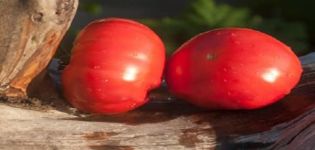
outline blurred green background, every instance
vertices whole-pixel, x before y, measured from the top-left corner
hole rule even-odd
[[[301,56],[310,52],[315,46],[315,29],[312,27],[315,26],[315,17],[312,16],[312,10],[315,5],[315,1],[307,0],[214,0],[80,0],[80,4],[78,12],[70,29],[57,52],[56,57],[67,63],[69,59],[74,38],[81,29],[92,20],[109,17],[120,17],[134,19],[139,21],[149,26],[160,35],[166,46],[168,56],[184,42],[197,34],[214,28],[225,27],[245,27],[259,30],[269,34],[277,38],[291,47],[297,55]]]

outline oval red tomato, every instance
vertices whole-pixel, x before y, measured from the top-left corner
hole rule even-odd
[[[249,29],[237,28],[224,28],[203,33],[190,40],[183,45],[173,54],[168,63],[167,67],[166,78],[170,91],[179,97],[185,99],[193,104],[211,109],[253,109],[265,106],[275,102],[285,96],[298,82],[301,76],[302,68],[298,59],[289,47],[272,37],[263,33]]]
[[[140,106],[146,102],[147,91],[160,85],[165,59],[165,48],[160,38],[149,28],[137,22],[125,19],[112,18],[110,19],[94,21],[82,30],[76,39],[72,51],[72,55],[70,63],[65,69],[62,76],[64,95],[73,106],[83,111],[87,112],[107,114],[119,113],[128,111]]]

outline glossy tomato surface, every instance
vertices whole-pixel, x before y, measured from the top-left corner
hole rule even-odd
[[[100,20],[92,22],[81,31],[75,41],[70,62],[63,72],[62,79],[64,94],[67,99],[72,105],[81,110],[87,112],[106,114],[112,114],[125,112],[133,109],[145,103],[147,91],[160,85],[165,59],[165,48],[160,38],[149,28],[137,22],[125,19],[117,18],[109,18],[111,19]]]
[[[254,30],[241,28],[224,28],[206,32],[198,35],[184,44],[173,54],[168,63],[166,71],[166,80],[170,91],[179,97],[201,107],[212,109],[253,109],[265,106],[275,102],[285,96],[298,82],[301,76],[302,70],[301,65],[297,57],[289,47],[269,35]]]

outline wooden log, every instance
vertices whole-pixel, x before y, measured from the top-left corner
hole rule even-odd
[[[40,149],[71,149],[75,150],[79,149],[112,150],[150,150],[181,149],[185,150],[194,149],[200,150],[217,149],[221,150],[230,149],[304,149],[314,149],[315,143],[315,64],[306,64],[304,67],[304,73],[301,81],[297,87],[287,96],[281,101],[271,106],[262,109],[249,111],[207,111],[193,106],[182,101],[174,100],[169,100],[169,96],[166,92],[150,94],[151,102],[139,109],[125,114],[110,116],[99,116],[90,114],[70,113],[73,108],[63,105],[57,105],[50,109],[44,109],[37,111],[12,107],[4,104],[0,104],[0,149]],[[59,100],[57,98],[52,101]]]
[[[207,111],[178,100],[169,100],[170,96],[166,93],[151,93],[151,102],[139,109],[125,114],[109,116],[101,116],[90,114],[84,114],[77,112],[67,104],[64,100],[53,94],[40,100],[22,99],[23,103],[17,103],[5,97],[0,97],[0,149],[24,149],[28,150],[35,149],[75,149],[123,149],[129,150],[138,149],[148,150],[179,149],[313,149],[315,145],[315,64],[306,64],[304,74],[300,83],[292,92],[280,102],[262,109],[250,111]],[[43,70],[54,53],[57,46],[73,18],[77,5],[77,0],[0,0],[0,95],[24,97],[31,82]],[[40,76],[36,79],[46,79],[46,76]],[[33,87],[44,88],[35,84]]]
[[[26,96],[27,88],[34,88],[29,86],[30,82],[32,82],[35,77],[40,74],[50,61],[56,50],[60,42],[71,23],[76,11],[79,0],[5,0],[0,0],[0,77],[0,94],[3,95],[17,97],[22,97]]]

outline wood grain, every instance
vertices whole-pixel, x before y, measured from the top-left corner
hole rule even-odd
[[[26,94],[29,83],[38,75],[42,72],[49,62],[54,54],[59,44],[70,25],[77,9],[78,0],[0,0],[0,81],[0,94],[8,96],[22,97],[28,95]]]

